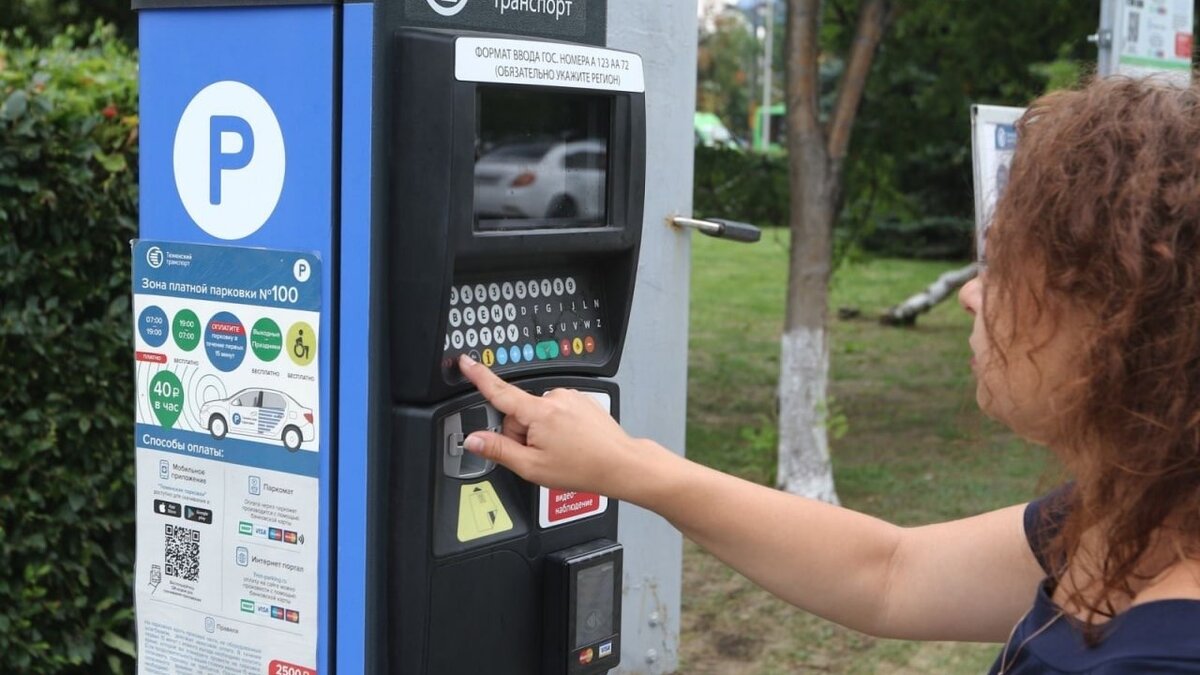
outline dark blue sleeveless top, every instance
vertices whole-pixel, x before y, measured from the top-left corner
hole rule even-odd
[[[1099,675],[1200,674],[1200,600],[1165,600],[1148,602],[1129,608],[1111,620],[1105,628],[1103,640],[1096,647],[1088,647],[1084,639],[1081,624],[1073,618],[1057,617],[1058,609],[1052,600],[1053,581],[1048,577],[1039,587],[1032,609],[1020,622],[989,672],[998,675],[1007,652],[1005,675],[1028,675],[1050,673],[1084,673]],[[1061,505],[1066,491],[1061,489],[1029,504],[1024,517],[1026,536],[1035,555],[1049,575],[1049,563],[1044,554],[1045,546],[1066,517]]]

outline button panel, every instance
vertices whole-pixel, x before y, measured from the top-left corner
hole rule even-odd
[[[458,355],[467,354],[487,367],[507,372],[554,363],[565,365],[572,363],[602,364],[607,360],[609,345],[606,307],[599,287],[586,273],[562,271],[535,275],[456,279],[450,295],[442,366],[447,372],[455,370]]]

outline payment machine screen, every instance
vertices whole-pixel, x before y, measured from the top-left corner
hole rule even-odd
[[[599,227],[607,226],[608,154],[611,133],[612,99],[608,96],[554,92],[532,92],[527,89],[479,87],[478,94],[474,204],[476,228],[481,231]]]

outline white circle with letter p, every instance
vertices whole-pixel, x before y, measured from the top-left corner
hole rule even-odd
[[[220,81],[205,87],[188,104],[179,122],[174,141],[174,170],[176,187],[186,211],[201,229],[218,239],[233,240],[245,238],[260,229],[270,217],[278,204],[285,178],[286,156],[282,131],[273,110],[261,94],[246,84],[234,81]]]

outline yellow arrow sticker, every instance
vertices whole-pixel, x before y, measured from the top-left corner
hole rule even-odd
[[[463,543],[513,530],[514,525],[490,481],[485,481],[475,484],[463,485],[460,492],[460,505],[457,536],[458,540]]]

